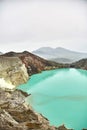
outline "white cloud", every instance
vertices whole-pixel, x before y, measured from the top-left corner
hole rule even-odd
[[[75,48],[81,51],[87,51],[87,23],[87,1],[83,0],[50,0],[52,1],[46,0],[2,0],[4,1],[0,1],[0,46],[3,51],[3,48],[8,48],[4,50],[18,50],[18,51],[27,49],[31,50],[42,46],[60,46],[67,47],[73,49]],[[63,44],[62,44],[57,41],[63,41]]]

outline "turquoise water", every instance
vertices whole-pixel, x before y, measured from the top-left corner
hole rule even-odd
[[[45,71],[39,74],[37,74],[33,75],[27,83],[20,86],[19,85],[19,89],[21,89],[24,91],[28,92],[30,94],[31,92],[31,96],[30,96],[26,99],[32,106],[36,111],[42,114],[49,119],[51,125],[55,125],[58,126],[64,124],[65,124],[67,128],[73,128],[76,130],[80,130],[83,128],[87,128],[87,71],[78,69],[56,69],[58,70]]]

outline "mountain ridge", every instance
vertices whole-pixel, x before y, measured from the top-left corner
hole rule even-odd
[[[55,61],[59,63],[72,63],[84,58],[87,58],[87,53],[78,52],[70,50],[65,48],[59,47],[54,48],[48,47],[42,47],[32,52],[34,54],[46,59],[49,60]]]

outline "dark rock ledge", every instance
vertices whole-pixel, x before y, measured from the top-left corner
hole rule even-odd
[[[35,112],[33,110],[30,106],[25,103],[25,99],[28,95],[28,94],[19,90],[12,91],[8,91],[0,89],[0,130],[69,130],[63,125],[61,126],[57,128],[58,127],[51,126],[49,125],[49,121],[44,117],[40,114],[38,114]]]

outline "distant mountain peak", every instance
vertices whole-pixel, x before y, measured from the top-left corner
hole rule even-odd
[[[43,52],[44,50],[53,50],[53,48],[52,47],[41,47],[38,49],[37,50],[42,50]],[[36,50],[35,50],[36,51]]]
[[[55,50],[66,51],[67,51],[76,52],[71,50],[70,50],[66,48],[61,47],[57,47],[56,49],[55,47]]]
[[[54,49],[66,49],[62,47],[61,47],[57,47]]]
[[[54,48],[48,46],[46,47],[41,47],[38,49],[42,49],[49,48],[47,49],[52,49]]]

